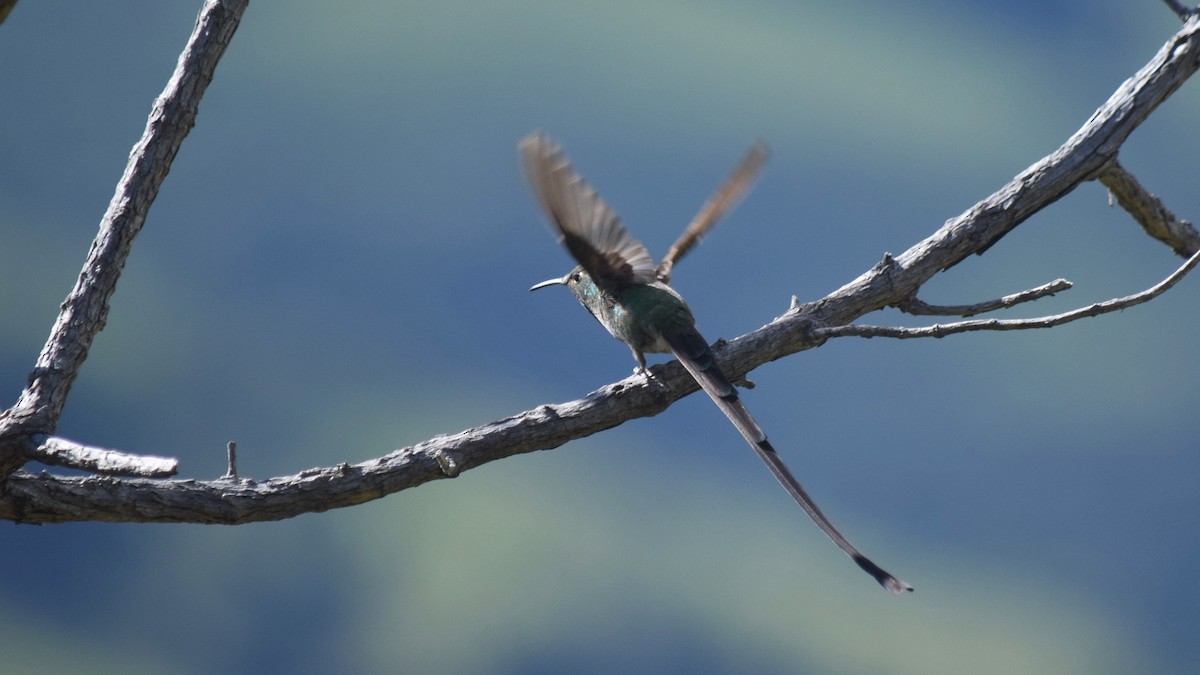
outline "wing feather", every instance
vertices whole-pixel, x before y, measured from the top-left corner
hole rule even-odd
[[[557,236],[576,260],[598,284],[609,290],[616,290],[632,284],[648,284],[656,280],[654,262],[645,246],[629,234],[616,214],[583,179],[573,168],[558,144],[542,133],[536,132],[521,141],[518,148],[529,184]]]
[[[760,141],[751,146],[741,161],[724,183],[715,191],[660,262],[657,271],[657,278],[664,283],[669,283],[671,272],[674,265],[701,240],[723,215],[733,209],[748,191],[760,171],[768,156],[767,146]]]

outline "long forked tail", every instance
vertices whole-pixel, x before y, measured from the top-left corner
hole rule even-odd
[[[863,554],[844,537],[824,514],[791,473],[739,398],[735,388],[720,370],[706,341],[696,330],[681,335],[665,337],[675,355],[738,430],[780,483],[823,532],[859,566],[885,588],[895,594],[912,591],[913,587],[884,570]]]

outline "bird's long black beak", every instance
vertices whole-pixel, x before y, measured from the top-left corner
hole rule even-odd
[[[534,285],[528,290],[532,291],[552,285],[567,285],[567,276],[563,277],[544,281]]]

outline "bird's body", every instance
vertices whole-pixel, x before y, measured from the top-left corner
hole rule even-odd
[[[765,156],[765,149],[756,146],[727,182],[705,206],[657,267],[643,245],[629,235],[615,214],[573,170],[558,146],[545,136],[536,133],[523,140],[519,147],[530,183],[557,234],[579,264],[565,276],[535,285],[531,290],[550,285],[564,285],[613,337],[628,345],[644,374],[648,375],[644,353],[673,353],[732,423],[784,487],[827,536],[884,587],[896,594],[913,588],[866,558],[835,528],[793,476],[741,401],[736,389],[721,370],[708,344],[696,328],[694,316],[683,298],[667,284],[672,267],[742,194]]]
[[[663,335],[695,332],[695,319],[683,298],[673,289],[659,281],[625,287],[614,293],[607,292],[597,285],[582,267],[576,267],[565,278],[565,283],[579,301],[606,329],[612,336],[629,346],[641,367],[645,368],[644,353],[671,353],[672,348]]]

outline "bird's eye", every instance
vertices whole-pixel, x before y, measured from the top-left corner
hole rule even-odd
[[[571,275],[571,281],[576,283],[579,282],[579,281],[581,277],[580,273],[577,272]]]

